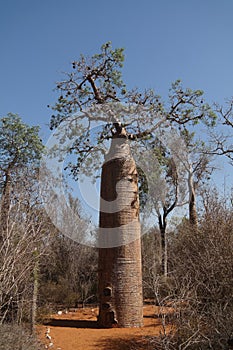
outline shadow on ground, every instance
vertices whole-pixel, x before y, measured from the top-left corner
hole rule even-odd
[[[62,327],[79,328],[87,328],[94,329],[98,328],[98,326],[97,321],[87,320],[78,320],[60,319],[51,319],[45,323],[44,324],[48,326]]]
[[[120,338],[122,337],[116,338],[107,338],[103,339],[103,338],[97,343],[95,345],[97,349],[100,348],[106,350],[153,350],[155,349],[153,339],[152,337],[138,336],[133,336],[135,337],[125,338]]]

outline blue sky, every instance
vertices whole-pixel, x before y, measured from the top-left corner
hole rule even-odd
[[[171,82],[179,78],[183,80],[185,87],[204,89],[208,100],[222,102],[233,95],[233,18],[233,0],[146,0],[142,1],[134,0],[97,0],[49,0],[45,1],[25,0],[9,0],[1,2],[0,13],[0,42],[1,48],[0,63],[0,117],[9,112],[18,113],[24,121],[33,124],[39,124],[42,128],[42,135],[45,140],[50,133],[46,125],[49,123],[51,112],[46,106],[55,102],[56,95],[53,89],[56,83],[62,76],[61,72],[71,69],[70,63],[79,57],[80,53],[91,54],[96,53],[104,42],[111,40],[114,47],[124,47],[126,56],[124,70],[124,78],[129,87],[139,86],[143,88],[152,87],[165,99]]]
[[[233,0],[119,0],[115,1],[111,0],[9,0],[1,1],[0,10],[0,118],[10,112],[19,114],[27,124],[41,125],[41,135],[45,143],[50,134],[48,126],[52,112],[46,105],[54,103],[57,95],[53,90],[56,82],[63,78],[61,72],[71,70],[71,62],[79,57],[80,53],[91,55],[99,51],[100,45],[111,40],[113,47],[125,47],[124,79],[128,87],[154,88],[165,100],[171,83],[177,79],[182,79],[184,86],[205,91],[207,100],[211,103],[215,101],[223,103],[225,98],[233,97]],[[218,181],[222,186],[225,175],[221,174]],[[233,172],[231,167],[226,176]]]

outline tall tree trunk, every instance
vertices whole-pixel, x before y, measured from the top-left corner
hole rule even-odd
[[[36,248],[34,253],[35,255],[35,262],[33,270],[33,291],[31,309],[31,333],[35,333],[36,320],[37,314],[37,301],[38,297],[39,279],[39,256],[38,251]]]
[[[1,201],[1,205],[0,220],[1,228],[0,241],[2,241],[2,236],[7,230],[8,222],[8,218],[10,207],[11,184],[11,170],[12,169],[8,168],[5,174],[5,180],[3,186],[2,196]]]
[[[189,176],[188,182],[189,180],[189,221],[192,227],[196,229],[197,229],[198,225],[198,218],[196,206],[196,196],[192,173]]]
[[[111,146],[105,162],[102,168],[101,187],[100,220],[99,247],[99,301],[100,303],[98,321],[100,327],[113,327],[114,325],[120,327],[139,327],[143,325],[142,271],[141,266],[141,247],[140,234],[139,211],[139,202],[137,176],[136,166],[130,152],[130,148],[125,135],[121,133],[115,136],[112,140]]]
[[[168,265],[167,246],[167,241],[166,228],[167,224],[166,220],[165,211],[163,217],[160,214],[158,218],[159,220],[159,225],[161,241],[161,271],[164,276],[167,277],[168,269]]]

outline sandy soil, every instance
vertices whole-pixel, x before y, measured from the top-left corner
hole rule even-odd
[[[96,321],[98,309],[92,308],[79,309],[75,312],[64,313],[61,315],[51,315],[51,320],[48,325],[38,326],[38,332],[40,338],[47,348],[58,350],[129,350],[133,348],[133,344],[137,344],[138,348],[150,350],[148,343],[148,337],[159,335],[162,329],[161,324],[161,318],[157,316],[162,313],[160,311],[168,313],[173,311],[168,308],[165,310],[161,310],[157,307],[152,305],[148,305],[144,307],[144,326],[140,328],[126,328],[98,329]]]

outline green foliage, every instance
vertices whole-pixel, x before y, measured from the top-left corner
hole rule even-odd
[[[171,107],[168,119],[181,125],[184,125],[190,122],[195,125],[200,121],[204,121],[208,125],[214,126],[217,118],[217,117],[212,108],[209,104],[204,101],[204,92],[201,90],[193,90],[189,88],[184,89],[181,80],[176,80],[171,86],[169,97]]]
[[[60,93],[60,95],[57,102],[53,108],[58,114],[51,117],[51,128],[55,127],[66,117],[95,103],[104,103],[118,100],[117,95],[122,93],[124,95],[126,92],[126,87],[122,80],[121,68],[123,67],[124,57],[124,49],[122,48],[112,49],[111,42],[108,42],[101,46],[101,52],[90,57],[86,57],[82,54],[79,60],[72,63],[73,72],[66,74],[67,78],[61,82],[57,83],[57,89]]]
[[[186,129],[191,125],[192,127],[201,121],[208,125],[214,125],[216,116],[211,107],[204,99],[204,94],[202,90],[193,90],[188,88],[184,89],[180,80],[178,80],[172,84],[167,101],[162,99],[153,89],[147,89],[143,92],[136,88],[130,90],[125,85],[122,79],[122,70],[124,59],[124,48],[113,49],[110,41],[101,46],[100,53],[87,57],[82,54],[78,60],[73,62],[71,71],[66,73],[63,80],[57,83],[56,87],[59,92],[57,102],[52,108],[56,113],[52,115],[50,125],[51,129],[57,128],[63,121],[70,117],[75,123],[76,136],[71,134],[68,129],[59,141],[64,144],[73,137],[74,142],[68,151],[74,156],[65,169],[77,180],[80,168],[86,169],[86,173],[91,174],[96,167],[96,163],[102,161],[110,143],[105,142],[115,136],[117,124],[119,130],[125,130],[126,137],[139,143],[156,138],[156,130],[172,127]],[[93,130],[101,120],[101,130],[94,135]],[[157,154],[158,162],[164,161],[162,154]],[[59,154],[62,145],[55,151]],[[157,153],[161,151],[157,147]]]
[[[19,116],[15,114],[10,113],[6,116],[1,118],[0,121],[0,169],[3,171],[10,167],[20,167],[28,165],[37,162],[40,158],[41,154],[43,150],[43,145],[41,140],[38,135],[39,129],[37,126],[29,126],[26,124],[24,124]]]

